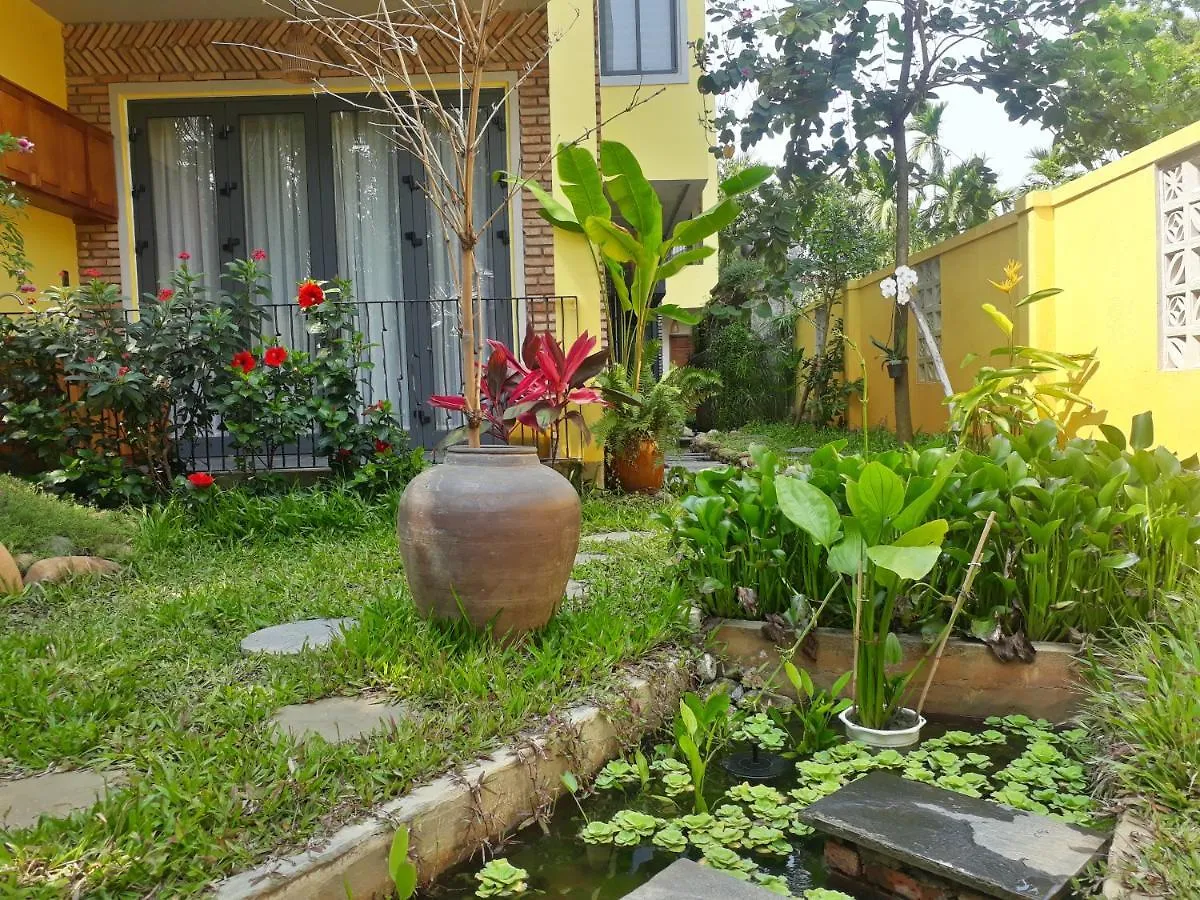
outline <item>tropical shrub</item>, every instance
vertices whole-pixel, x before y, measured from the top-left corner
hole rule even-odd
[[[736,310],[721,306],[710,306],[699,330],[699,350],[692,356],[692,364],[708,369],[721,379],[722,391],[706,403],[714,426],[722,430],[733,430],[753,421],[780,421],[788,418],[795,400],[797,368],[803,359],[803,351],[794,347],[794,319],[786,317],[757,329]],[[737,317],[729,318],[724,313],[734,313]]]
[[[1016,435],[1048,419],[1057,425],[1063,441],[1076,436],[1082,427],[1101,424],[1106,416],[1081,394],[1099,366],[1094,353],[1069,354],[1016,344],[1013,319],[989,302],[981,306],[1004,336],[1005,344],[988,353],[970,388],[949,398],[951,428],[977,449],[982,448],[992,434]],[[1022,279],[1020,263],[1012,261],[1005,267],[1005,281],[990,283],[1008,297]],[[1013,304],[1012,311],[1062,293],[1060,289],[1046,289],[1031,294]],[[975,362],[979,357],[969,353],[963,365]]]
[[[407,438],[385,404],[364,411],[360,388],[366,342],[353,328],[348,283],[326,286],[310,281],[301,286],[297,298],[316,349],[311,355],[260,340],[261,313],[255,299],[267,294],[264,252],[257,252],[225,267],[231,291],[209,291],[184,252],[168,286],[144,298],[135,315],[125,316],[118,290],[89,269],[80,288],[48,288],[42,296],[49,304],[0,320],[0,446],[12,459],[23,459],[48,485],[108,505],[144,501],[172,490],[186,467],[176,454],[178,446],[202,438],[218,422],[229,430],[239,467],[249,472],[273,470],[280,447],[310,433],[334,470],[365,486],[364,465],[386,455],[397,458],[375,468],[388,484],[420,464],[406,452]]]
[[[813,453],[794,479],[781,480],[778,460],[761,448],[754,448],[751,470],[721,469],[698,473],[695,490],[669,519],[675,544],[682,550],[681,570],[706,614],[756,619],[785,612],[797,594],[810,600],[824,596],[833,576],[851,582],[855,567],[835,564],[841,575],[830,575],[820,557],[836,525],[845,536],[881,528],[893,533],[900,527],[941,519],[948,527],[924,579],[894,592],[872,558],[863,569],[884,597],[892,596],[891,626],[901,632],[935,633],[945,626],[949,597],[958,590],[989,512],[997,515],[962,621],[964,631],[991,644],[1002,657],[1030,656],[1029,641],[1073,639],[1120,624],[1145,620],[1162,597],[1176,590],[1200,558],[1200,461],[1153,447],[1152,419],[1145,413],[1135,419],[1128,441],[1122,431],[1106,424],[1099,439],[1074,438],[1059,446],[1060,426],[1047,420],[1017,435],[993,437],[983,453],[937,447],[887,451],[870,457],[843,454],[845,441],[831,443]],[[825,516],[821,541],[788,518],[789,498],[807,484],[826,495],[841,522]],[[899,515],[866,507],[860,485],[868,467],[877,481],[886,468],[904,487]],[[914,524],[900,516],[919,497],[929,498],[925,518]],[[852,625],[844,610],[828,610],[821,625]]]

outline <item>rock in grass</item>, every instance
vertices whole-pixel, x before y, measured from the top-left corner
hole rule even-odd
[[[0,594],[13,595],[19,594],[23,589],[22,577],[19,567],[6,547],[0,543]]]
[[[56,583],[77,575],[115,575],[121,571],[121,566],[109,560],[83,556],[63,556],[40,560],[32,565],[25,574],[24,583],[27,586],[40,583]]]
[[[23,573],[29,569],[39,559],[34,553],[19,553],[14,558],[18,569]]]
[[[63,557],[70,557],[76,553],[76,546],[70,538],[62,535],[54,535],[45,539],[38,548],[40,556],[44,558]]]

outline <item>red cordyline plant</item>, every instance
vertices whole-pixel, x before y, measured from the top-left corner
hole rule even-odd
[[[603,369],[608,359],[608,350],[593,351],[599,341],[584,331],[566,351],[552,333],[534,333],[530,326],[523,342],[520,360],[502,343],[489,339],[491,353],[479,379],[483,416],[489,424],[488,434],[507,444],[517,428],[523,426],[550,437],[550,460],[557,459],[562,426],[568,423],[577,424],[587,441],[591,436],[582,413],[575,406],[605,403],[599,391],[584,385]],[[434,395],[429,402],[435,407],[467,414],[468,402],[465,396]],[[458,443],[467,438],[467,426],[449,432],[442,445]]]

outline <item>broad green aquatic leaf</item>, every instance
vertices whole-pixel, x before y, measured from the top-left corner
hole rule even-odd
[[[776,479],[776,491],[780,511],[794,524],[803,530],[822,547],[830,548],[841,534],[841,518],[832,500],[822,491],[810,483],[798,478],[785,476]]]
[[[884,527],[902,511],[905,497],[905,487],[898,475],[878,461],[872,461],[864,467],[857,481],[848,481],[846,489],[847,502],[851,510],[858,519],[868,542],[875,543],[882,539]]]
[[[560,777],[561,782],[572,795],[578,794],[579,789],[578,780],[574,774],[570,772],[565,772]]]
[[[828,565],[831,570],[844,575],[855,576],[861,568],[866,568],[866,543],[857,524],[853,519],[848,518],[843,522],[845,534],[844,538],[830,549],[828,556]]]
[[[880,545],[867,548],[867,556],[875,565],[893,573],[904,580],[919,580],[929,573],[938,560],[940,553],[940,547],[902,547],[890,545]]]
[[[389,873],[394,883],[396,896],[401,900],[407,900],[412,897],[415,892],[417,881],[417,868],[408,858],[409,841],[410,837],[407,825],[400,825],[395,833],[389,853],[388,863]]]
[[[923,524],[906,532],[894,541],[892,546],[908,547],[941,546],[949,527],[948,522],[944,519],[937,519]]]
[[[890,666],[900,664],[903,660],[903,649],[899,639],[895,633],[889,631],[885,640],[884,647],[884,664]]]
[[[1133,418],[1129,441],[1130,446],[1135,450],[1146,450],[1154,444],[1154,431],[1152,413],[1147,411],[1136,415]]]
[[[681,701],[679,711],[687,733],[691,735],[695,735],[698,728],[698,721],[695,714],[686,703]]]

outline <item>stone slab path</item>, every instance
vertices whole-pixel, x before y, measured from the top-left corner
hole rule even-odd
[[[728,464],[714,459],[706,453],[691,451],[669,454],[665,458],[665,463],[668,469],[679,467],[693,473],[716,468],[725,468]]]
[[[703,866],[687,859],[679,859],[640,887],[625,896],[625,900],[767,900],[778,896],[760,887],[740,880],[707,866]]]
[[[78,770],[0,782],[0,828],[20,828],[34,826],[42,815],[57,818],[65,817],[76,811],[91,807],[111,789],[119,787],[124,781],[123,774],[115,771],[101,772]]]
[[[582,551],[577,554],[574,561],[574,566],[581,566],[607,559],[607,555],[603,553]]]
[[[576,600],[587,598],[588,588],[587,583],[573,579],[567,582],[565,593],[566,598],[570,600]]]
[[[405,704],[391,704],[367,697],[333,697],[309,703],[286,706],[277,711],[271,719],[271,723],[285,733],[297,739],[318,735],[330,743],[349,742],[390,726],[400,721],[412,718],[411,710]]]
[[[1107,836],[1099,832],[884,773],[879,771],[848,785],[808,807],[799,817],[807,824],[847,842],[864,847],[990,896],[1015,900],[1047,900],[1058,897],[1107,842]]]
[[[306,649],[319,649],[330,645],[341,633],[357,624],[357,620],[350,618],[304,620],[270,627],[254,632],[241,641],[241,649],[244,654],[265,653],[279,655],[296,655]]]

